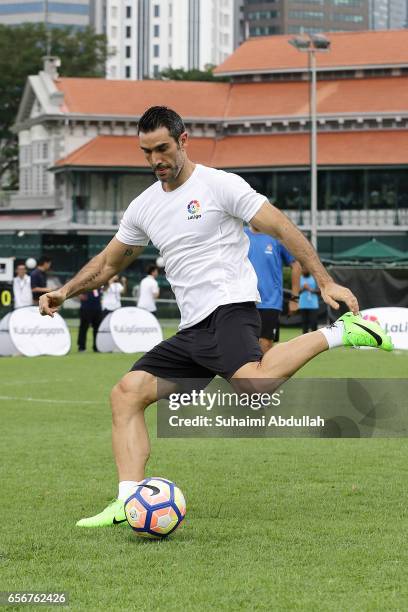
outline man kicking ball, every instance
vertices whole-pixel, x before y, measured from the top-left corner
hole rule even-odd
[[[118,232],[105,249],[80,270],[76,276],[62,287],[40,297],[40,314],[53,316],[66,299],[105,284],[137,258],[150,239],[164,258],[166,274],[174,292],[181,314],[179,333],[148,351],[115,386],[111,393],[113,450],[119,477],[118,498],[98,514],[78,521],[79,527],[101,527],[119,523],[125,519],[124,502],[143,478],[150,447],[144,415],[145,409],[157,400],[157,380],[210,379],[218,375],[238,385],[240,379],[250,379],[253,386],[265,385],[265,379],[286,379],[319,353],[340,346],[370,346],[392,351],[392,342],[378,324],[365,321],[358,315],[359,307],[357,300],[350,290],[335,283],[324,268],[310,243],[285,215],[254,190],[240,176],[193,163],[187,156],[188,135],[181,117],[173,110],[161,106],[148,109],[138,123],[139,144],[158,181],[133,200],[124,214]],[[350,310],[333,325],[304,335],[277,346],[262,355],[259,345],[260,320],[255,304],[259,299],[256,274],[247,257],[249,242],[243,231],[243,219],[263,233],[275,236],[316,279],[324,301],[336,310],[343,301]]]

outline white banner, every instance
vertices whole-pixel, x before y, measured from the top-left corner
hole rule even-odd
[[[119,352],[130,353],[145,352],[151,349],[163,340],[163,336],[160,324],[153,314],[143,309],[135,307],[124,307],[114,311],[103,320],[98,331],[96,343],[98,351],[103,352]]]
[[[360,312],[364,318],[370,321],[375,321],[379,323],[391,337],[395,349],[408,350],[408,308],[392,307],[382,307],[376,308],[366,309]]]
[[[14,275],[14,258],[0,258],[0,281],[12,282]]]
[[[29,357],[43,355],[63,356],[69,352],[71,345],[71,337],[67,326],[63,318],[57,312],[53,318],[40,316],[37,306],[17,309],[5,316],[0,322],[0,355],[16,355],[21,354]]]

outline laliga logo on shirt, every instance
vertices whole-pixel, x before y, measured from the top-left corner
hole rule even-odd
[[[195,200],[192,200],[187,206],[187,208],[189,215],[187,218],[188,220],[193,219],[197,219],[201,218],[201,207],[199,201]]]
[[[272,244],[268,244],[266,247],[265,252],[265,254],[272,254],[273,248]]]

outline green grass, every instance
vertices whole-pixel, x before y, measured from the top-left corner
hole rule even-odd
[[[321,440],[317,439],[155,439],[155,408],[149,408],[148,419],[152,436],[152,456],[147,473],[174,479],[188,498],[186,525],[168,541],[157,543],[136,539],[127,526],[91,531],[75,529],[76,520],[100,510],[116,492],[116,476],[110,448],[110,411],[108,405],[109,388],[131,367],[132,355],[79,353],[73,352],[65,358],[1,358],[0,363],[0,416],[2,424],[0,590],[68,590],[71,610],[340,610],[408,610],[407,492],[408,446],[406,439]],[[301,376],[407,376],[408,354],[339,349],[321,355],[301,371]]]

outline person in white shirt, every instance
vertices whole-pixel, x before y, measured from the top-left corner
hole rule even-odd
[[[19,308],[33,305],[31,282],[30,276],[27,273],[27,269],[24,263],[19,263],[16,268],[16,275],[13,280],[13,285],[14,307],[15,309]]]
[[[134,491],[144,476],[150,445],[144,410],[158,399],[158,381],[165,381],[168,387],[177,391],[176,381],[201,380],[200,390],[216,375],[224,377],[241,390],[250,380],[249,394],[262,389],[270,393],[312,358],[327,349],[350,344],[348,335],[352,333],[352,343],[376,345],[391,351],[391,341],[377,324],[375,335],[380,342],[368,331],[369,324],[358,316],[359,302],[349,289],[335,283],[323,266],[310,243],[282,212],[237,175],[194,163],[187,156],[188,137],[183,120],[174,110],[161,106],[148,109],[138,123],[139,145],[158,180],[133,200],[124,214],[118,232],[109,244],[61,288],[39,298],[41,315],[53,315],[68,297],[100,285],[133,262],[151,240],[164,259],[165,271],[181,312],[179,332],[144,354],[113,389],[111,395],[113,449],[119,477],[119,496],[99,514],[78,521],[78,527],[105,527],[125,521],[124,502]],[[249,241],[242,230],[244,220],[263,233],[275,236],[312,273],[320,287],[323,300],[337,310],[340,300],[352,311],[329,327],[306,334],[272,348],[262,356],[259,344],[260,320],[255,304],[259,299],[256,274],[248,258]],[[356,319],[362,323],[354,332],[350,330]]]
[[[152,265],[147,270],[147,276],[141,280],[139,291],[139,297],[137,303],[137,307],[142,308],[151,312],[156,312],[157,309],[155,301],[159,296],[160,291],[157,279],[159,272],[158,266]]]
[[[107,315],[121,307],[121,296],[125,289],[124,285],[119,281],[119,275],[114,275],[111,279],[109,279],[108,284],[104,289],[102,296],[102,314],[104,318]]]

